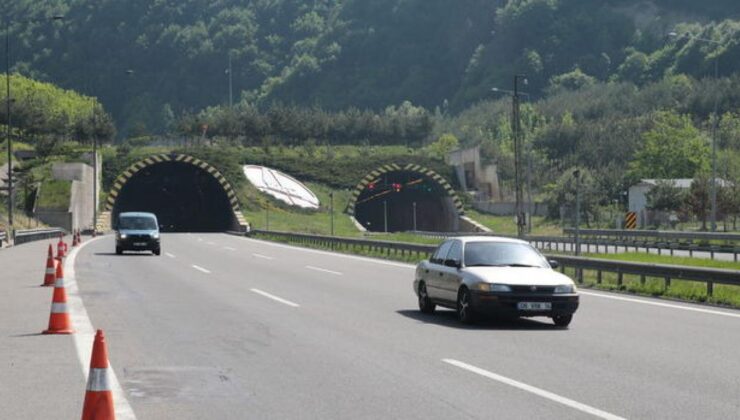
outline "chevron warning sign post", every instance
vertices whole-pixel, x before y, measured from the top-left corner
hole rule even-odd
[[[625,229],[636,229],[637,227],[637,216],[636,212],[627,212],[625,216]]]

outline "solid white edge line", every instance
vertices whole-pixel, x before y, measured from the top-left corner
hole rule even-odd
[[[257,258],[259,258],[269,260],[274,260],[274,257],[272,257],[260,254],[254,253],[252,255]]]
[[[195,269],[204,273],[209,274],[212,272],[204,268],[197,265],[192,265],[191,267]]]
[[[300,305],[295,303],[279,297],[263,291],[258,289],[252,288],[251,291],[255,293],[276,301],[292,307],[299,307]]]
[[[463,362],[453,359],[442,359],[443,362],[496,381],[550,400],[570,407],[585,413],[601,418],[611,420],[624,420],[624,418],[598,409],[553,393],[521,382],[494,373]]]
[[[96,332],[92,324],[80,295],[76,280],[74,267],[77,253],[87,245],[105,237],[101,237],[89,239],[72,250],[65,262],[65,289],[69,314],[75,330],[73,337],[79,361],[86,383],[88,378],[93,343]],[[135,415],[118,380],[112,365],[109,359],[109,380],[113,397],[116,418],[120,420],[137,420]]]
[[[172,259],[176,258],[175,255],[174,255],[170,253],[166,252],[165,255],[170,258],[174,258]]]
[[[307,265],[305,268],[316,271],[328,273],[336,275],[344,275],[340,272],[334,271],[313,266]]]
[[[655,306],[689,311],[714,315],[725,316],[729,317],[740,318],[740,313],[734,313],[700,308],[688,306],[652,301],[627,297],[617,296],[583,291],[583,289],[579,289],[579,293],[585,295],[633,303],[637,303]]]
[[[415,269],[415,265],[384,261],[372,258],[343,254],[297,246],[275,243],[268,241],[243,237],[237,237],[243,240],[261,243],[271,246],[308,252],[368,262],[371,263],[396,267],[410,269]],[[604,298],[625,301],[635,303],[689,311],[708,314],[740,318],[740,314],[692,307],[690,301],[685,305],[676,305],[659,302],[654,302],[642,299],[634,299],[618,296],[607,295],[588,292],[584,292],[583,289],[579,289],[579,293],[586,295],[591,295]]]

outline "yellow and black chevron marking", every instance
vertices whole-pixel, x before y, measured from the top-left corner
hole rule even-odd
[[[126,169],[114,182],[106,203],[106,211],[113,211],[116,200],[123,186],[138,172],[147,167],[161,163],[170,161],[188,163],[198,167],[206,171],[215,178],[226,192],[236,219],[240,225],[247,226],[247,223],[240,209],[240,205],[233,189],[230,184],[226,179],[217,169],[206,162],[189,155],[174,155],[161,154],[151,156],[133,164]]]
[[[403,170],[418,173],[426,177],[431,179],[443,188],[447,195],[451,197],[455,205],[459,215],[464,215],[464,210],[462,202],[450,184],[441,176],[435,172],[425,167],[414,164],[408,164],[402,167],[396,164],[389,164],[373,170],[360,181],[353,191],[346,212],[353,216],[355,211],[355,207],[358,199],[364,189],[371,183],[375,182],[382,175],[388,172],[399,171]]]
[[[637,213],[635,212],[627,212],[625,216],[625,229],[636,229],[637,227]]]

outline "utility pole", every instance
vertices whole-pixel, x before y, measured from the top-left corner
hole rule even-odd
[[[417,203],[414,201],[412,205],[413,205],[413,229],[416,233],[417,229]]]
[[[387,233],[388,233],[388,226],[387,201],[385,201],[383,202],[384,210],[384,232]]]
[[[93,235],[95,235],[97,221],[98,199],[97,185],[98,179],[97,166],[98,168],[97,153],[97,132],[95,108],[95,102],[93,99],[92,116],[92,132],[93,154],[92,160],[93,166],[93,218],[92,225]]]
[[[229,108],[233,108],[233,79],[232,72],[233,74],[232,67],[232,56],[230,51],[229,53],[228,62],[228,66],[229,66],[227,71],[228,75],[229,91]]]
[[[718,119],[719,121],[718,108],[719,94],[715,93],[712,132],[712,175],[710,187],[711,187],[711,214],[710,218],[711,222],[711,231],[715,233],[717,226],[717,159],[716,155],[717,143]],[[716,56],[714,61],[715,83],[718,81],[718,68],[719,56]]]
[[[581,205],[580,186],[580,170],[573,171],[573,175],[576,181],[576,193],[575,216],[575,255],[580,257],[580,209]]]
[[[527,80],[525,75],[514,75],[514,93],[512,99],[513,108],[512,113],[513,119],[512,123],[514,139],[514,151],[515,181],[515,206],[517,229],[517,236],[521,239],[524,235],[524,227],[525,221],[522,213],[522,192],[520,176],[521,155],[520,132],[521,134],[520,114],[519,78],[526,84]]]
[[[12,164],[12,148],[11,129],[12,125],[11,120],[11,104],[10,81],[10,43],[9,39],[10,21],[6,19],[5,22],[6,66],[5,70],[6,82],[6,130],[7,152],[7,162],[8,166],[7,171],[8,214],[8,222],[11,232],[14,224],[13,215],[13,193]]]
[[[330,197],[330,235],[333,236],[335,231],[334,226],[334,199],[333,201],[334,196],[334,192],[332,190],[329,195]]]

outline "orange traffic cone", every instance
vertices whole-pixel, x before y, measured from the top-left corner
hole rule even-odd
[[[44,279],[42,286],[50,286],[54,285],[56,279],[55,262],[53,255],[53,251],[50,243],[48,250],[48,255],[46,265],[46,269]]]
[[[71,326],[71,321],[67,310],[66,301],[66,293],[64,285],[64,278],[62,264],[58,262],[56,269],[56,275],[48,329],[42,332],[45,334],[70,334],[74,332]]]
[[[78,245],[82,243],[82,239],[81,232],[82,231],[78,230]]]
[[[111,420],[115,419],[115,415],[112,392],[108,379],[109,370],[108,355],[104,334],[102,330],[97,330],[93,345],[90,367],[84,403],[83,407],[82,420]]]
[[[72,247],[76,247],[78,244],[78,239],[77,234],[75,231],[72,236],[73,236],[72,245]]]
[[[60,238],[58,243],[57,244],[57,260],[62,261],[65,256],[66,249],[66,245],[63,241],[61,234],[60,233]]]

